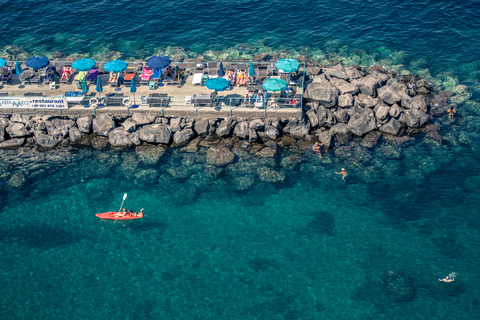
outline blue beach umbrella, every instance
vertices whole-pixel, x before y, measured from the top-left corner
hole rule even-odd
[[[23,71],[19,62],[17,58],[15,66],[16,72],[16,74],[21,74]]]
[[[5,60],[0,58],[0,67],[1,67],[5,66],[6,62]]]
[[[280,59],[275,63],[275,67],[285,72],[292,72],[297,70],[300,66],[299,62],[297,60],[293,59]]]
[[[255,74],[252,61],[250,61],[249,68],[249,75],[250,77],[254,77],[255,75]]]
[[[104,65],[104,69],[109,72],[113,71],[115,73],[121,72],[125,70],[126,69],[128,65],[125,61],[119,60],[111,60],[113,61],[109,61]]]
[[[218,72],[218,76],[222,77],[225,75],[224,66],[223,68],[223,63],[220,61]]]
[[[208,79],[205,83],[205,86],[209,89],[217,91],[223,91],[229,87],[230,86],[230,82],[227,80],[223,78],[210,78],[212,79]]]
[[[147,64],[150,68],[155,69],[162,69],[168,66],[171,62],[171,61],[167,56],[161,55],[151,56],[147,61]]]
[[[265,90],[269,91],[278,92],[283,90],[287,87],[287,83],[285,80],[277,78],[271,78],[264,81],[262,86]]]
[[[41,69],[49,65],[50,62],[48,58],[44,56],[34,56],[36,57],[32,57],[27,60],[26,63],[27,66],[33,68],[31,69],[37,70]]]
[[[77,60],[72,63],[72,67],[76,69],[78,71],[88,71],[92,69],[95,65],[95,61],[91,59],[80,59],[78,60]]]

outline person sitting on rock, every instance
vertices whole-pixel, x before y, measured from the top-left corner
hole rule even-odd
[[[449,117],[452,118],[453,118],[453,117],[456,113],[456,111],[453,106],[451,106],[448,111]]]
[[[343,167],[342,170],[339,172],[334,172],[337,174],[341,174],[342,176],[342,178],[345,182],[345,177],[347,176],[347,172]]]

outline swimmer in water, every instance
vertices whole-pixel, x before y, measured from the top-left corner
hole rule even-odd
[[[337,174],[341,174],[342,176],[342,178],[345,182],[345,178],[348,174],[347,172],[343,167],[341,171],[342,172],[334,172]]]
[[[456,109],[455,111],[454,107],[450,107],[448,111],[449,117],[452,118],[453,118],[453,117],[456,113]]]
[[[438,279],[439,281],[444,282],[453,282],[454,280],[454,278],[449,278],[451,277],[447,276],[443,279]]]

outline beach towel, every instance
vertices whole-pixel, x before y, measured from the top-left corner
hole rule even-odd
[[[79,73],[75,76],[74,80],[79,81],[83,81],[83,80],[87,75],[88,74],[87,71],[79,71]]]
[[[149,80],[151,78],[153,71],[152,69],[147,67],[143,67],[143,73],[141,77],[141,80]]]

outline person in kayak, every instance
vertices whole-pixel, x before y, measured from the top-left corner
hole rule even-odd
[[[130,209],[127,213],[128,216],[133,216],[135,213]]]
[[[133,213],[135,214],[135,216],[142,217],[143,217],[143,207],[140,211],[140,212]]]

